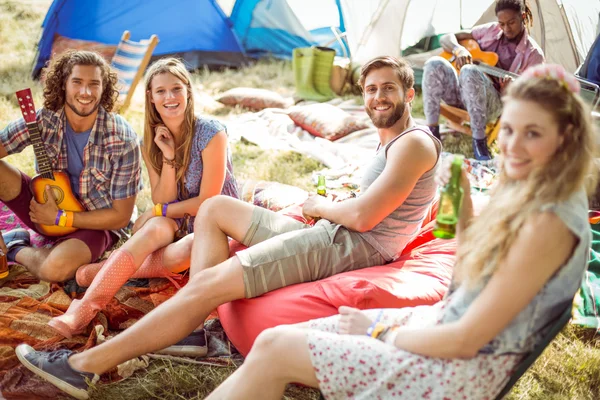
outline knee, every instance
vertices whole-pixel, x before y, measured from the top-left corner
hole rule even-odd
[[[144,225],[140,231],[144,233],[140,235],[144,241],[153,242],[165,235],[174,235],[173,227],[170,222],[167,218],[159,217],[150,218]]]
[[[38,278],[44,281],[51,282],[63,282],[74,277],[76,268],[75,267],[71,268],[67,266],[66,260],[58,260],[57,257],[53,257],[51,253],[43,262],[38,271]]]
[[[271,352],[276,352],[281,347],[280,345],[285,335],[286,328],[282,327],[276,327],[272,328],[269,328],[261,332],[257,337],[253,345],[251,351],[257,355],[263,355],[267,354]]]
[[[468,85],[479,82],[483,79],[484,76],[482,72],[478,69],[476,65],[471,64],[467,64],[462,66],[460,70],[459,79],[461,86]]]
[[[452,68],[451,64],[445,59],[441,57],[437,56],[433,56],[426,61],[424,65],[424,73],[429,73],[437,69],[448,67]]]
[[[200,229],[206,223],[216,217],[219,210],[226,208],[226,204],[229,199],[232,199],[228,196],[222,195],[218,195],[207,199],[200,206],[195,219],[194,224],[194,230]]]

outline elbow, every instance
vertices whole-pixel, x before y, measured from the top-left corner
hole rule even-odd
[[[116,221],[115,225],[113,228],[114,230],[118,230],[127,228],[128,227],[131,220],[131,218],[121,218],[117,221]]]
[[[456,358],[465,359],[471,359],[475,357],[478,353],[481,347],[479,344],[479,340],[463,330],[457,330],[457,332],[453,335],[455,344],[453,353]]]
[[[360,213],[356,213],[353,217],[353,222],[347,227],[351,229],[360,233],[364,233],[372,230],[377,224],[373,222],[369,216]]]

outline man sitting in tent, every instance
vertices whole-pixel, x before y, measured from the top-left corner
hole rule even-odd
[[[459,74],[449,61],[441,57],[433,57],[425,63],[422,87],[424,107],[427,123],[434,134],[439,138],[439,125],[440,105],[442,100],[450,105],[465,108],[469,112],[475,158],[482,160],[491,159],[486,140],[486,126],[487,122],[498,118],[501,112],[501,93],[510,78],[500,78],[490,77],[473,65],[473,56],[459,41],[474,39],[483,51],[497,52],[499,60],[496,66],[504,70],[518,74],[530,66],[544,62],[543,52],[539,46],[527,32],[527,26],[532,24],[532,14],[525,0],[496,0],[495,11],[498,21],[474,27],[470,30],[444,35],[440,40],[444,50],[454,55]]]
[[[171,354],[189,355],[206,354],[206,338],[203,329],[196,329],[217,305],[242,298],[252,298],[289,285],[321,279],[344,272],[383,264],[398,257],[408,242],[416,236],[436,193],[434,175],[440,160],[441,144],[424,126],[416,126],[410,114],[410,105],[415,95],[413,71],[406,62],[392,57],[379,57],[362,66],[360,82],[366,109],[378,131],[381,145],[370,164],[364,169],[360,197],[335,203],[318,195],[310,196],[303,205],[303,213],[309,218],[322,218],[312,227],[290,218],[227,196],[217,196],[203,202],[197,215],[192,254],[191,277],[188,284],[175,295],[122,333],[101,345],[71,357],[70,351],[61,350],[53,353],[36,352],[24,344],[16,349],[18,357],[28,368],[61,389],[80,399],[87,398],[85,378],[94,379],[94,374],[102,373],[125,361],[148,352],[165,349]],[[229,258],[228,236],[250,247]]]

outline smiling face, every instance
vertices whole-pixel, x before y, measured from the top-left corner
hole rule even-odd
[[[564,139],[552,114],[533,101],[511,99],[504,104],[499,137],[499,146],[504,158],[503,166],[506,174],[510,179],[519,180],[526,179],[534,169],[543,168],[549,163]]]
[[[65,84],[65,99],[68,116],[70,116],[71,112],[80,117],[91,117],[95,118],[103,92],[101,68],[93,65],[75,65]]]
[[[152,79],[150,86],[150,100],[154,105],[162,120],[175,120],[179,119],[183,120],[185,116],[185,112],[188,102],[188,89],[184,82],[170,73],[166,72],[155,75]]]
[[[525,28],[524,21],[524,14],[515,11],[510,9],[503,9],[505,10],[498,11],[496,16],[499,24],[500,29],[502,30],[505,36],[508,40],[512,40],[517,38]]]
[[[390,67],[385,67],[372,70],[366,77],[364,85],[363,95],[366,111],[375,126],[381,129],[390,128],[395,124],[404,116],[407,106],[414,96],[414,89],[410,89],[405,94],[402,84],[394,70]]]

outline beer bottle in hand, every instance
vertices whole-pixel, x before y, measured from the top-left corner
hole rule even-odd
[[[9,275],[9,271],[7,261],[7,257],[1,249],[0,250],[0,279],[2,279]]]
[[[323,175],[318,175],[317,192],[318,195],[326,197],[327,195],[326,187],[326,183],[325,176]]]
[[[445,239],[451,239],[455,237],[456,231],[456,226],[458,222],[463,195],[463,190],[460,184],[462,166],[464,158],[462,155],[454,155],[451,167],[451,176],[450,180],[441,191],[439,206],[436,218],[436,223],[432,233],[435,237]]]

